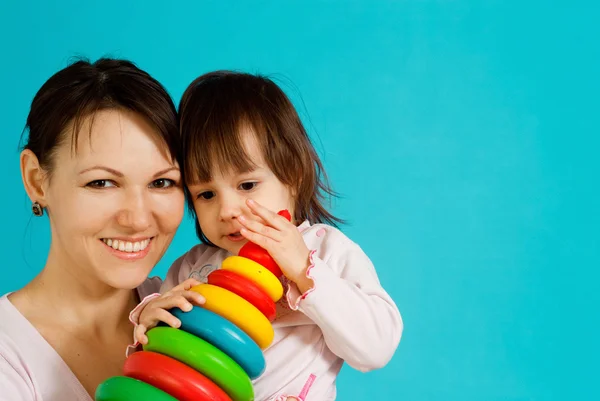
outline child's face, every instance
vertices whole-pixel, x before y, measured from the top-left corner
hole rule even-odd
[[[237,220],[240,215],[249,219],[265,222],[250,211],[246,203],[246,199],[252,199],[275,213],[283,209],[287,209],[293,217],[295,203],[290,188],[283,184],[268,167],[253,135],[248,135],[246,142],[246,153],[257,167],[255,170],[243,173],[223,171],[217,167],[213,169],[213,178],[210,182],[191,185],[188,188],[194,200],[194,206],[200,227],[208,239],[215,245],[228,251],[233,254],[237,254],[241,248],[247,241],[240,233],[241,225]]]

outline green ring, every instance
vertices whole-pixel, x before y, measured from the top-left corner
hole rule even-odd
[[[198,337],[179,329],[159,326],[147,331],[148,343],[142,347],[147,351],[152,351],[166,355],[190,366],[210,379],[229,395],[233,401],[254,401],[254,392],[251,380],[246,372],[229,356],[214,346]]]
[[[95,394],[95,401],[133,401],[137,400],[144,401],[177,401],[177,399],[159,389],[139,380],[122,376],[116,376],[108,379],[100,384],[97,388]]]

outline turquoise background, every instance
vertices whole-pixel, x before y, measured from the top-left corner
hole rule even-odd
[[[0,203],[4,216],[0,294],[21,287],[41,269],[49,242],[47,219],[32,219],[20,177],[17,146],[32,97],[44,81],[76,54],[94,58],[106,55],[130,58],[163,82],[177,101],[188,83],[199,74],[214,69],[227,68],[278,75],[300,109],[337,190],[344,196],[335,203],[335,212],[352,221],[344,230],[371,256],[386,287],[397,302],[406,324],[403,340],[392,362],[384,369],[363,375],[345,366],[339,380],[339,400],[598,400],[598,361],[600,226],[597,153],[600,145],[600,81],[599,10],[596,2],[488,1],[205,2],[127,1],[3,1],[0,6],[2,148],[0,163],[6,181]],[[155,273],[163,275],[171,262],[196,242],[192,224],[187,219]]]

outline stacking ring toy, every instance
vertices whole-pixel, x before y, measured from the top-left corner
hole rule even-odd
[[[161,390],[151,385],[132,378],[121,376],[116,376],[108,379],[98,386],[95,393],[95,401],[129,401],[133,400],[156,401],[179,401]]]
[[[283,295],[284,289],[279,279],[282,273],[274,258],[263,248],[249,241],[240,250],[237,256],[230,256],[221,262],[221,268],[209,273],[206,283],[190,288],[204,297],[205,301],[201,306],[193,306],[191,311],[183,312],[180,308],[172,307],[169,312],[181,321],[180,329],[174,328],[162,322],[145,333],[148,339],[142,351],[134,353],[126,358],[122,376],[110,377],[96,388],[95,401],[254,401],[255,397],[252,380],[259,378],[267,368],[263,351],[270,346],[274,338],[273,322],[277,314],[275,302],[279,301]],[[278,213],[290,221],[291,215],[285,210]]]
[[[256,262],[264,267],[272,273],[277,277],[280,277],[283,273],[279,267],[270,255],[261,247],[252,242],[248,242],[238,251],[238,256],[247,258]]]
[[[209,343],[187,332],[169,327],[155,327],[147,332],[148,344],[143,346],[143,350],[156,352],[175,359],[189,366],[209,378],[231,397],[235,401],[251,401],[255,398],[251,380],[244,370],[232,359],[224,353]]]
[[[267,269],[254,261],[241,256],[231,256],[222,261],[221,268],[238,274],[254,282],[266,292],[271,298],[276,303],[283,295],[283,286],[277,277]]]
[[[126,361],[124,367],[124,375],[128,377],[140,380],[157,388],[175,397],[180,401],[196,401],[201,400],[224,401],[231,401],[231,399],[221,388],[204,376],[190,367],[176,360],[161,354],[147,351],[142,351],[132,354]]]
[[[274,337],[274,331],[268,319],[255,307],[247,301],[239,296],[225,289],[209,284],[200,284],[191,288],[190,290],[197,292],[205,297],[205,302],[202,307],[215,313],[230,321],[251,337],[258,345],[262,349],[267,348],[271,343]]]
[[[251,379],[255,379],[264,372],[266,364],[262,351],[258,345],[244,332],[232,323],[219,315],[200,307],[194,306],[192,310],[188,312],[183,312],[178,308],[171,309],[170,312],[181,321],[180,329],[201,338],[211,344],[225,353],[241,366]]]
[[[207,278],[209,284],[223,288],[232,292],[245,299],[253,305],[271,322],[275,320],[276,314],[276,307],[269,295],[253,282],[242,276],[227,270],[219,269],[210,273]]]

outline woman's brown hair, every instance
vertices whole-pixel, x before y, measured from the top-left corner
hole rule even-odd
[[[183,165],[182,172],[185,183],[189,185],[211,181],[214,166],[239,172],[249,171],[253,165],[244,148],[243,128],[250,128],[254,134],[268,166],[282,183],[294,189],[296,200],[294,220],[299,221],[308,220],[312,223],[326,223],[336,226],[343,221],[327,210],[323,203],[327,195],[336,196],[329,185],[322,164],[292,103],[283,91],[270,79],[264,76],[230,71],[215,71],[200,76],[191,83],[183,94],[179,107]],[[196,229],[199,239],[206,244],[212,245],[203,233],[196,218]],[[195,216],[191,194],[186,189],[186,196],[191,213]]]
[[[25,129],[29,134],[22,148],[32,150],[42,167],[50,177],[54,168],[54,156],[59,145],[70,138],[72,148],[75,149],[81,125],[86,117],[93,117],[95,112],[105,109],[122,109],[134,112],[145,118],[156,130],[156,139],[164,143],[173,161],[180,162],[179,130],[176,108],[172,99],[164,87],[147,73],[128,60],[106,58],[102,58],[93,63],[83,59],[78,60],[52,75],[42,86],[33,98]]]

